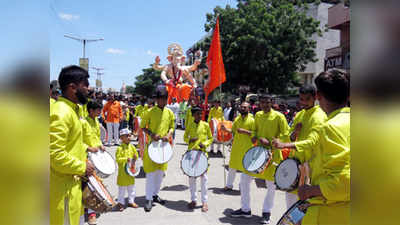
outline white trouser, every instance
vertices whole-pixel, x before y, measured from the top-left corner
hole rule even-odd
[[[201,200],[204,205],[205,202],[206,204],[208,199],[207,192],[207,180],[208,182],[207,172],[200,177],[201,183]],[[196,181],[197,179],[193,177],[189,177],[189,185],[191,196],[191,201],[197,201],[197,195],[196,191],[197,187]]]
[[[118,196],[118,203],[123,204],[125,204],[125,193],[127,190],[128,194],[128,203],[134,203],[135,196],[136,194],[135,189],[135,185],[133,184],[134,185],[124,186],[118,186],[119,193]]]
[[[100,126],[100,138],[103,144],[104,143],[106,142],[105,138],[106,140],[106,130],[101,124]]]
[[[146,200],[153,200],[153,196],[158,195],[161,185],[164,174],[164,171],[158,170],[157,171],[149,173],[146,174]]]
[[[221,143],[213,142],[213,144],[211,146],[211,151],[214,151],[214,145],[217,145],[217,151],[221,151],[221,148],[222,144]]]
[[[241,209],[245,212],[247,212],[251,210],[250,204],[251,200],[250,195],[250,184],[253,179],[254,178],[244,173],[242,173],[241,178],[240,184],[241,196]],[[273,181],[270,181],[266,180],[267,190],[267,194],[264,200],[263,208],[263,212],[271,212],[273,205],[275,195],[275,191],[276,187]]]
[[[286,193],[286,201],[287,209],[288,209],[294,204],[298,201],[298,199],[297,195],[287,192]]]
[[[225,185],[229,188],[233,188],[233,183],[235,179],[237,171],[235,169],[229,168],[229,170],[227,178],[227,185]]]
[[[108,137],[108,141],[107,139],[108,144],[111,144],[112,137],[114,139],[114,143],[119,143],[119,123],[111,123],[107,122],[107,127]]]

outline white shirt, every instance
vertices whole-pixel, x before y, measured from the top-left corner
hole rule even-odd
[[[179,109],[179,105],[178,103],[174,103],[172,104],[168,104],[167,107],[168,108],[174,113],[175,117],[175,119],[178,119]]]
[[[229,115],[232,108],[233,107],[228,107],[230,108],[225,108],[224,111],[224,116],[225,120],[229,120]]]

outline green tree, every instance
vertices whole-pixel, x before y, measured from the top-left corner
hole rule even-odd
[[[151,97],[155,90],[156,86],[160,84],[161,82],[160,71],[157,71],[152,68],[152,65],[150,65],[150,68],[143,69],[143,74],[137,76],[135,82],[134,93],[148,97]]]
[[[135,94],[135,88],[133,86],[129,85],[127,85],[126,88],[126,93],[131,94]]]
[[[224,8],[217,6],[212,13],[207,13],[207,20],[204,31],[209,32],[214,28],[217,15],[220,19],[220,30],[222,53],[228,81],[222,85],[224,90],[237,90],[238,84],[249,85],[253,91],[267,88],[270,93],[281,94],[287,93],[289,87],[298,85],[295,78],[296,72],[304,70],[308,62],[316,62],[314,50],[317,43],[311,39],[313,35],[323,35],[319,27],[319,22],[305,15],[309,5],[298,0],[295,6],[291,0],[238,0],[237,9],[233,8],[228,5]],[[199,43],[195,47],[208,52],[211,40],[211,34]],[[315,1],[317,5],[319,1]]]

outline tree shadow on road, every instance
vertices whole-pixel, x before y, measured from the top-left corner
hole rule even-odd
[[[189,189],[189,187],[185,185],[175,185],[171,186],[166,186],[161,189],[163,191],[184,191]]]
[[[226,209],[225,209],[223,213],[226,216],[224,217],[219,218],[219,221],[222,223],[226,223],[234,225],[244,225],[242,224],[249,225],[253,225],[257,224],[257,225],[261,224],[258,222],[262,219],[261,218],[260,216],[252,215],[252,217],[250,218],[234,218],[229,215],[235,210],[228,208]]]
[[[222,188],[218,188],[215,187],[207,189],[210,190],[215,194],[223,195],[238,196],[240,195],[240,191],[238,190],[224,191],[224,189]]]

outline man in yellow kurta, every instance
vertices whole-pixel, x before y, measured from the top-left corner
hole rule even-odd
[[[58,100],[51,108],[49,125],[50,139],[50,225],[56,225],[65,224],[78,225],[80,221],[80,216],[82,212],[82,196],[80,176],[92,174],[94,167],[90,162],[86,162],[86,154],[87,146],[83,143],[82,126],[79,116],[79,108],[78,103],[85,104],[87,100],[88,86],[88,80],[89,76],[87,71],[77,66],[69,66],[62,69],[58,79],[62,92],[62,96]]]
[[[255,128],[254,118],[252,114],[249,113],[250,108],[250,104],[244,101],[239,108],[240,114],[233,123],[231,132],[233,133],[234,138],[231,151],[229,165],[229,169],[227,181],[227,186],[223,188],[225,191],[229,191],[233,189],[233,184],[237,171],[245,172],[242,161],[245,154],[253,145],[251,138],[253,137]],[[223,129],[230,131],[222,125]]]
[[[326,72],[322,72],[315,80],[317,88],[317,98],[321,107],[328,116],[327,120],[322,126],[316,135],[311,136],[305,140],[292,143],[282,143],[278,140],[274,140],[274,145],[279,148],[293,148],[297,150],[296,155],[302,156],[305,161],[309,161],[311,176],[311,185],[306,184],[298,188],[298,193],[300,200],[307,200],[311,205],[308,209],[302,221],[302,225],[345,224],[350,224],[350,108],[346,107],[349,96],[349,79],[348,74],[337,70]],[[311,149],[313,154],[306,154]]]
[[[297,113],[293,121],[293,123],[290,129],[290,141],[302,141],[310,138],[315,135],[320,131],[322,124],[326,121],[327,117],[325,112],[321,109],[319,105],[315,105],[316,95],[316,90],[314,86],[310,85],[306,85],[301,87],[299,91],[299,102],[302,109],[301,111]],[[298,200],[297,195],[297,190],[291,192],[286,192],[286,200],[287,208],[289,208]],[[292,151],[290,156],[298,159],[302,163],[306,162],[305,159],[306,154],[308,159],[314,150],[305,149],[306,152],[299,154],[293,151]]]
[[[271,150],[270,143],[274,137],[278,137],[287,138],[289,128],[285,116],[281,113],[276,111],[271,108],[272,104],[270,95],[261,95],[259,99],[261,111],[257,112],[255,116],[255,125],[254,136],[252,140],[253,143],[257,142],[260,145]],[[241,216],[248,217],[248,212],[250,212],[250,184],[254,177],[260,178],[266,180],[267,189],[267,193],[263,203],[262,216],[260,223],[265,224],[269,222],[270,217],[273,206],[275,194],[274,174],[277,164],[283,159],[280,151],[272,148],[272,160],[268,167],[261,174],[247,173],[243,173],[241,177],[241,188],[242,208],[236,211],[236,216],[239,217]],[[249,191],[242,191],[247,190]]]
[[[161,140],[165,142],[168,142],[172,135],[175,125],[175,117],[172,111],[165,107],[167,102],[168,95],[164,85],[156,89],[156,99],[157,105],[148,110],[143,117],[140,126],[143,130],[150,138],[150,143],[153,141],[157,141]],[[151,211],[153,201],[161,204],[165,204],[165,201],[158,196],[164,174],[167,168],[167,163],[161,164],[157,164],[150,159],[148,153],[148,145],[146,145],[143,158],[143,168],[146,174],[146,204],[144,208],[146,212]]]
[[[126,127],[120,131],[120,136],[122,143],[117,149],[115,155],[116,161],[118,165],[118,174],[117,178],[118,192],[118,204],[117,206],[121,212],[124,208],[125,202],[125,192],[129,193],[128,194],[128,206],[134,208],[138,208],[138,205],[134,202],[136,193],[135,188],[135,177],[130,176],[126,173],[125,168],[126,164],[131,160],[135,161],[139,158],[136,148],[130,144],[130,139],[129,137],[131,133]]]
[[[217,101],[215,99],[213,103],[214,105],[210,110],[208,118],[208,123],[210,123],[211,119],[216,119],[220,121],[221,121],[224,119],[223,115],[223,111],[221,107],[220,108],[220,103]],[[210,154],[215,153],[214,150],[214,145],[216,144],[217,146],[217,151],[216,155],[217,154],[223,155],[222,154],[221,150],[222,144],[220,143],[214,143],[211,145]],[[213,129],[217,129],[216,127]]]
[[[213,139],[209,125],[205,122],[201,121],[202,113],[202,109],[199,107],[195,107],[191,109],[194,118],[194,122],[189,123],[189,127],[186,128],[184,135],[184,141],[189,145],[187,150],[200,150],[204,152],[208,156],[206,149],[212,143]],[[201,176],[201,188],[202,204],[203,202],[202,209],[203,213],[208,211],[208,207],[207,200],[208,202],[207,189],[207,180],[208,182],[207,172]],[[195,177],[189,177],[189,186],[191,194],[191,203],[188,204],[189,209],[195,209],[196,205],[197,198],[196,187],[197,186]]]

